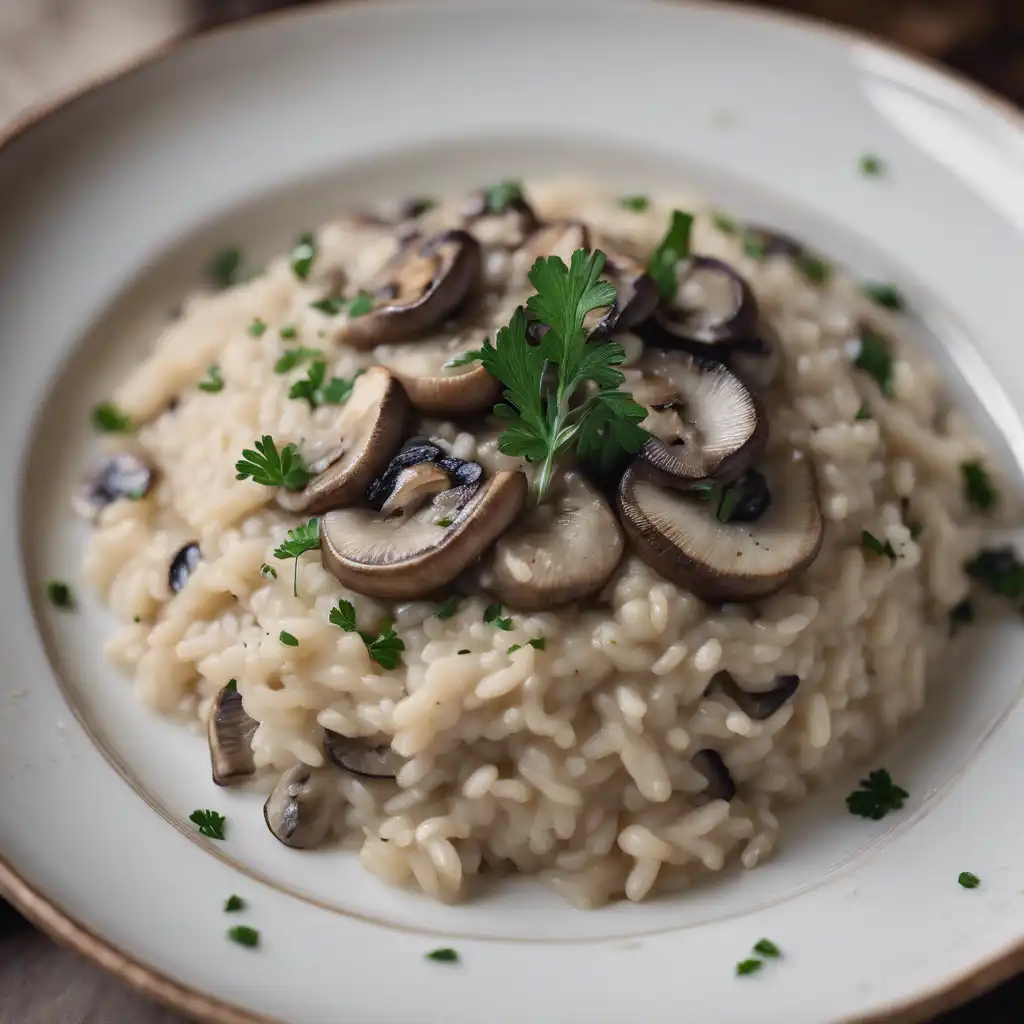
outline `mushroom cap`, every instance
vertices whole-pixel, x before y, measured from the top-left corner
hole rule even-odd
[[[366,314],[346,320],[339,332],[340,341],[360,349],[414,337],[435,327],[459,306],[476,287],[482,274],[482,255],[480,245],[472,235],[462,230],[445,230],[423,240],[413,239],[380,273],[368,290],[374,297],[374,305]]]
[[[652,434],[640,456],[662,474],[661,482],[667,486],[683,486],[710,477],[730,480],[740,476],[765,448],[770,423],[760,400],[737,375],[720,363],[681,353],[649,352],[635,370],[627,370],[623,389],[632,393],[635,400],[651,409],[642,426]]]
[[[304,489],[294,492],[279,489],[276,503],[286,511],[298,514],[316,514],[357,501],[371,482],[384,468],[401,443],[408,414],[408,398],[400,383],[383,367],[374,366],[369,368],[356,379],[351,395],[339,413],[337,427],[339,445],[311,469],[320,469]]]
[[[578,600],[601,589],[618,566],[624,547],[623,535],[611,507],[578,471],[568,470],[557,483],[550,502],[533,510],[519,523],[496,542],[493,561],[494,590],[503,603],[512,608],[530,611],[551,608]]]
[[[331,772],[316,769],[297,761],[291,768],[284,772],[265,802],[263,815],[270,831],[281,843],[292,848],[309,849],[320,845],[326,838],[330,830],[332,817],[339,800],[339,793]]]
[[[375,744],[365,738],[350,738],[331,730],[324,729],[324,752],[330,761],[343,770],[365,778],[378,779],[395,779],[404,762],[403,758],[395,753],[389,743]]]
[[[592,326],[593,334],[604,336],[629,330],[648,319],[659,304],[660,292],[657,283],[647,273],[643,263],[624,254],[601,247],[607,257],[602,277],[611,282],[616,289],[617,295],[612,306],[603,310],[595,310],[588,317],[587,325],[591,327],[593,316],[599,318]]]
[[[658,485],[645,474],[642,461],[634,462],[621,481],[618,499],[620,518],[629,540],[639,557],[664,577],[711,603],[751,601],[770,596],[803,570],[816,558],[823,539],[823,522],[817,498],[815,474],[810,460],[798,453],[765,459],[758,469],[766,476],[773,498],[765,515],[755,522],[719,522],[714,504]]]
[[[235,689],[225,685],[216,695],[208,721],[207,733],[213,781],[220,786],[226,786],[255,773],[255,763],[251,740],[259,724],[244,711],[241,694]]]
[[[757,300],[751,287],[738,271],[727,262],[710,257],[696,256],[679,264],[677,274],[679,285],[675,301],[659,311],[656,318],[659,324],[683,346],[717,343],[741,342],[756,335],[759,312]]]
[[[524,473],[501,471],[482,483],[456,486],[435,496],[434,500],[408,515],[387,517],[372,509],[342,509],[330,512],[320,519],[322,564],[343,584],[356,592],[384,599],[410,599],[431,593],[446,585],[481,555],[513,521],[526,500],[528,486]]]

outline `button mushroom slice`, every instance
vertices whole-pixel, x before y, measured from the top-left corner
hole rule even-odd
[[[660,294],[657,283],[647,274],[644,264],[626,255],[602,248],[606,256],[606,262],[602,277],[612,283],[616,290],[617,296],[612,306],[591,311],[585,319],[584,325],[591,333],[601,336],[608,336],[615,332],[626,332],[649,318],[659,304]]]
[[[479,190],[470,194],[462,208],[463,223],[484,246],[505,248],[511,250],[518,249],[528,237],[538,230],[541,222],[527,201],[520,196],[513,196],[498,210],[489,201],[487,191]]]
[[[453,484],[447,472],[434,462],[423,462],[418,464],[401,469],[395,478],[391,492],[381,505],[379,510],[386,518],[395,515],[407,515],[419,508],[431,497],[452,488]]]
[[[610,506],[579,472],[570,469],[557,481],[551,501],[535,508],[496,542],[493,561],[494,590],[503,603],[513,608],[528,611],[548,609],[576,601],[600,590],[606,583],[619,563],[624,547],[622,532]]]
[[[731,801],[736,795],[736,785],[721,755],[713,749],[705,748],[695,754],[691,762],[694,768],[702,774],[708,781],[708,786],[701,794],[709,799]]]
[[[404,763],[404,759],[395,753],[389,744],[374,744],[363,738],[349,738],[331,730],[324,729],[324,750],[329,760],[338,767],[348,772],[365,778],[394,780]]]
[[[191,575],[198,567],[202,558],[200,546],[197,542],[192,541],[183,546],[176,554],[170,565],[168,579],[169,586],[172,592],[177,593],[183,589]]]
[[[208,721],[207,733],[213,780],[218,786],[227,786],[253,774],[256,769],[251,741],[259,724],[245,712],[241,695],[234,686],[229,684],[221,689],[215,698]]]
[[[408,414],[408,399],[400,383],[384,367],[371,367],[356,379],[351,395],[338,414],[337,429],[339,444],[324,457],[309,468],[316,474],[302,491],[278,490],[277,505],[286,511],[297,514],[316,514],[357,501],[372,480],[383,470],[401,442]]]
[[[823,523],[817,497],[815,475],[810,461],[798,453],[765,459],[761,466],[773,500],[764,515],[755,522],[719,521],[724,504],[701,499],[692,492],[665,489],[646,476],[643,462],[635,461],[621,480],[618,499],[620,518],[629,542],[641,559],[666,578],[711,603],[755,601],[776,592],[806,568],[816,557],[823,539]]]
[[[431,501],[413,512],[387,516],[373,509],[348,509],[332,511],[320,519],[322,563],[343,585],[359,593],[384,599],[410,599],[431,594],[448,584],[486,550],[516,518],[526,499],[527,481],[523,473],[502,471],[482,482],[459,485],[436,495]]]
[[[768,719],[793,697],[799,686],[800,680],[798,675],[777,676],[771,689],[759,691],[749,691],[742,688],[730,673],[722,671],[716,674],[709,687],[708,693],[720,692],[732,700],[743,713],[753,720],[760,721]]]
[[[292,848],[309,849],[321,845],[330,832],[332,818],[339,802],[339,793],[336,779],[331,773],[316,769],[297,761],[278,781],[264,805],[264,819],[270,831],[281,843]]]
[[[459,307],[476,288],[482,272],[481,246],[471,234],[460,230],[445,230],[422,241],[415,239],[403,248],[395,259],[388,263],[377,278],[366,289],[373,298],[373,308],[360,316],[346,318],[339,330],[339,340],[355,348],[367,349],[378,345],[412,338],[434,328]]]
[[[685,353],[652,353],[643,358],[636,370],[626,370],[623,388],[650,411],[641,425],[652,434],[640,456],[660,473],[662,484],[684,487],[709,477],[730,480],[740,475],[763,450],[768,439],[769,421],[760,399],[731,371],[720,363],[699,359]]]
[[[709,257],[697,256],[679,263],[677,270],[678,285],[675,300],[658,311],[655,319],[670,338],[675,338],[678,345],[691,349],[694,344],[740,343],[756,336],[759,317],[759,307],[753,291],[743,276],[727,262]]]

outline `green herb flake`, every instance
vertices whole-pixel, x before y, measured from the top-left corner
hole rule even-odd
[[[248,334],[254,338],[260,338],[268,330],[268,325],[262,318],[256,317],[252,322],[247,329]]]
[[[723,489],[716,516],[719,522],[726,523],[730,522],[741,497],[741,492],[739,487],[733,486],[728,486]]]
[[[649,196],[637,194],[620,198],[618,204],[622,208],[634,212],[645,212],[650,207],[650,200]]]
[[[293,273],[301,280],[307,280],[317,253],[316,238],[309,232],[299,237],[291,253],[290,259]]]
[[[820,257],[808,253],[804,253],[796,258],[797,265],[808,282],[817,286],[826,284],[832,275],[832,266]]]
[[[512,617],[502,617],[501,613],[504,607],[499,603],[493,603],[485,609],[483,616],[483,622],[491,624],[503,631],[510,631],[512,628]]]
[[[738,231],[738,227],[736,221],[725,213],[718,211],[712,211],[711,215],[711,221],[714,227],[722,233],[730,236],[735,235]]]
[[[446,528],[450,527],[453,523],[453,519],[449,517],[444,517],[436,521],[436,525],[442,528]]]
[[[206,377],[198,383],[198,388],[203,391],[209,393],[216,393],[221,391],[224,386],[224,381],[221,375],[219,365],[215,364],[208,367]]]
[[[289,632],[282,630],[279,634],[279,640],[282,645],[288,646],[293,648],[299,646],[299,640],[294,635]]]
[[[293,340],[297,338],[298,334],[298,327],[292,324],[281,326],[279,332],[279,336],[284,340]]]
[[[293,578],[293,594],[297,597],[297,578],[299,559],[303,554],[320,548],[319,520],[314,517],[307,522],[287,532],[285,541],[273,552],[275,558],[282,560],[295,559]]]
[[[207,267],[206,274],[211,283],[219,289],[225,289],[238,283],[242,278],[241,273],[243,262],[243,255],[240,248],[232,246],[220,250],[213,258]]]
[[[458,595],[452,595],[445,599],[440,605],[436,613],[436,617],[441,620],[449,620],[455,615],[458,609],[461,599]]]
[[[865,401],[860,407],[855,417],[855,421],[864,421],[872,419],[872,415],[870,407]]]
[[[745,255],[749,258],[756,261],[763,261],[766,257],[766,249],[764,240],[759,236],[750,232],[746,232],[743,237],[742,244]]]
[[[975,620],[975,609],[973,604],[969,599],[964,599],[951,609],[949,614],[950,628],[950,636],[954,636],[961,626],[972,624]]]
[[[237,944],[247,948],[257,948],[260,943],[260,932],[248,926],[241,925],[230,928],[227,933],[229,939]]]
[[[355,319],[365,315],[374,308],[375,302],[373,295],[365,291],[360,291],[356,297],[351,303],[348,309],[348,315],[350,319]]]
[[[225,913],[232,913],[241,911],[246,909],[246,903],[240,896],[232,894],[225,902],[223,909]]]
[[[437,962],[450,963],[458,963],[460,958],[457,951],[451,948],[439,948],[431,951],[425,955],[427,959]]]
[[[507,654],[510,655],[519,650],[522,649],[522,645],[518,644],[514,644],[507,648]]]
[[[483,191],[487,212],[491,214],[501,214],[512,204],[523,200],[523,193],[521,183],[516,180],[508,179],[491,186],[485,187]]]
[[[189,820],[196,825],[200,834],[208,838],[223,841],[225,837],[225,817],[217,812],[208,809],[204,810],[197,809],[189,816]]]
[[[92,409],[91,416],[92,425],[99,431],[111,433],[132,433],[135,427],[128,415],[123,412],[112,402],[106,401],[98,404]]]
[[[329,297],[309,303],[310,307],[324,313],[329,316],[335,316],[343,312],[348,305],[348,301],[344,299],[336,297]]]
[[[884,395],[891,398],[894,392],[893,371],[893,362],[887,340],[870,327],[863,325],[860,330],[860,348],[854,366],[874,379]]]
[[[445,368],[455,368],[467,365],[482,358],[483,352],[479,349],[465,351],[464,352],[448,360],[444,365]]]
[[[1013,549],[1008,546],[980,551],[974,559],[967,563],[966,570],[969,576],[997,596],[1018,600],[1024,596],[1024,566]]]
[[[781,957],[781,952],[776,944],[768,939],[765,938],[760,940],[754,945],[753,950],[762,956],[768,958],[777,958]]]
[[[229,692],[237,692],[237,679],[231,678],[225,686],[224,689]]]
[[[535,649],[540,650],[544,650],[546,647],[546,638],[542,637],[537,637],[528,641],[528,644]]]
[[[278,579],[278,574],[276,568],[265,563],[261,566],[261,575],[267,578]]]
[[[692,215],[679,210],[673,210],[668,231],[650,258],[647,267],[648,274],[656,281],[663,301],[674,299],[678,286],[676,268],[679,262],[690,257],[690,244],[693,221]]]
[[[970,872],[965,871],[960,873],[958,877],[958,881],[959,885],[966,889],[974,889],[979,887],[981,883],[980,877]]]
[[[64,610],[73,610],[75,606],[75,600],[71,587],[65,582],[53,580],[46,584],[46,592],[48,600],[57,608]]]
[[[882,176],[885,172],[885,166],[881,158],[874,154],[865,154],[861,156],[858,164],[860,172],[865,176],[870,177],[877,177]]]
[[[274,366],[274,372],[278,374],[286,373],[308,360],[314,359],[322,355],[321,349],[298,346],[286,351],[276,362]]]
[[[363,641],[371,659],[390,671],[399,665],[405,646],[404,641],[395,634],[392,621],[388,620],[381,624],[377,634],[373,634],[357,629],[357,620],[354,605],[346,600],[339,600],[338,605],[329,613],[329,622],[347,632],[357,632]]]
[[[262,439],[255,442],[255,450],[247,449],[242,452],[242,459],[236,463],[236,480],[252,479],[256,483],[266,486],[281,486],[288,490],[300,490],[305,487],[311,477],[303,459],[294,444],[286,444],[279,453],[271,435],[263,435]]]
[[[909,795],[907,791],[894,784],[889,772],[883,768],[870,773],[868,777],[860,781],[859,788],[848,795],[846,799],[847,806],[851,814],[873,820],[880,820],[890,812],[901,809]]]
[[[743,976],[753,974],[759,971],[763,968],[764,964],[763,960],[751,958],[739,962],[736,966],[736,975]]]
[[[982,511],[989,511],[997,502],[999,496],[988,473],[979,461],[961,464],[961,472],[965,497],[969,503]]]
[[[295,381],[289,389],[289,399],[305,399],[312,409],[329,404],[344,404],[351,396],[356,380],[363,371],[359,370],[351,380],[335,377],[325,383],[326,365],[322,360],[316,360],[310,366],[305,378]]]
[[[875,554],[887,556],[890,560],[895,561],[898,556],[891,544],[887,539],[884,543],[867,530],[862,530],[861,537],[861,542],[863,547]]]
[[[906,302],[901,292],[893,285],[881,282],[868,282],[862,285],[862,291],[865,296],[880,306],[896,312],[902,312],[906,307]]]

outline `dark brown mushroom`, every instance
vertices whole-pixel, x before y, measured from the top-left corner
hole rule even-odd
[[[679,283],[675,300],[658,311],[655,319],[666,334],[661,343],[667,345],[672,343],[694,353],[696,346],[724,343],[738,344],[756,337],[759,316],[758,304],[750,285],[730,264],[714,258],[698,256],[679,263]],[[694,354],[703,354],[699,347]]]
[[[198,567],[201,561],[201,552],[198,542],[189,542],[178,551],[170,565],[168,581],[171,591],[175,593],[179,592],[183,589],[191,575]]]
[[[604,250],[606,257],[606,262],[602,277],[612,283],[616,290],[616,298],[611,307],[592,311],[585,320],[585,327],[597,336],[609,336],[617,332],[629,331],[649,318],[658,306],[660,295],[657,283],[647,273],[643,263],[623,254],[609,250]]]
[[[365,778],[378,779],[395,779],[405,760],[394,752],[389,744],[373,744],[363,738],[350,738],[333,731],[324,729],[324,750],[330,761],[338,767],[348,772]]]
[[[711,800],[720,800],[731,801],[736,795],[736,785],[724,761],[718,752],[710,748],[706,748],[697,752],[692,759],[691,764],[708,780],[708,785],[702,795]]]
[[[252,775],[256,769],[251,741],[259,724],[245,712],[241,695],[232,683],[222,688],[216,696],[208,721],[207,733],[213,780],[218,786],[227,786]]]
[[[704,494],[667,489],[649,479],[641,462],[634,462],[621,481],[618,500],[620,519],[630,542],[641,559],[666,578],[711,603],[752,601],[771,595],[804,570],[817,556],[823,537],[823,522],[817,498],[815,475],[810,460],[797,453],[766,459],[760,466],[771,494],[771,503],[762,516],[754,522],[734,521],[730,515],[736,499],[727,500],[723,492]]]
[[[278,841],[291,848],[308,849],[318,847],[329,835],[333,815],[340,801],[336,778],[326,771],[315,769],[301,762],[297,762],[283,774],[269,796],[264,806],[264,818],[269,830]]]
[[[140,500],[149,494],[155,481],[155,472],[149,465],[136,455],[129,452],[120,452],[111,457],[73,499],[73,505],[76,512],[85,518],[94,520],[103,508],[119,499]]]
[[[408,413],[408,398],[400,383],[384,367],[371,367],[356,379],[351,395],[339,412],[336,433],[339,442],[309,467],[315,475],[303,490],[294,492],[280,489],[277,496],[277,504],[286,511],[297,514],[316,514],[357,501],[370,483],[386,466],[400,444],[404,434]]]
[[[515,186],[502,191],[498,189],[479,190],[470,194],[462,209],[463,223],[484,246],[505,248],[511,250],[518,249],[528,237],[540,228],[540,222],[532,208]]]
[[[771,717],[793,697],[799,687],[800,679],[798,675],[785,675],[776,677],[773,688],[767,690],[749,691],[740,687],[731,674],[723,671],[716,674],[712,680],[708,693],[720,692],[732,700],[743,713],[753,720],[762,721]]]

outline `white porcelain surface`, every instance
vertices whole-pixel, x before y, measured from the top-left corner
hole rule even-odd
[[[778,856],[751,874],[730,873],[684,896],[587,913],[572,910],[535,882],[508,882],[464,907],[443,907],[378,884],[348,854],[288,852],[264,831],[258,794],[221,792],[210,783],[203,740],[146,712],[101,658],[112,624],[76,578],[84,531],[65,511],[73,486],[94,453],[87,411],[137,357],[219,243],[237,241],[259,258],[339,208],[389,194],[450,190],[504,176],[578,173],[636,192],[693,179],[722,207],[784,227],[866,274],[896,279],[922,314],[921,339],[949,369],[952,390],[975,414],[1013,475],[1024,448],[1024,360],[1019,359],[1020,283],[1024,276],[1024,130],[1001,107],[930,69],[856,38],[723,7],[626,2],[419,3],[330,6],[205,38],[67,107],[0,150],[0,434],[0,486],[8,528],[0,537],[0,577],[6,581],[0,625],[5,670],[0,679],[0,857],[71,916],[154,970],[228,1002],[287,1022],[645,1021],[764,1019],[813,1024],[884,1011],[939,989],[1024,940],[1024,800],[1016,776],[1024,729],[1020,699],[1024,630],[1012,622],[980,627],[956,647],[921,719],[895,748],[877,756],[913,794],[906,812],[876,824],[849,816],[842,799],[858,772],[787,818]],[[265,945],[254,953],[225,942],[224,897],[244,895]],[[214,846],[181,825],[201,805],[227,813],[230,841]],[[765,935],[787,953],[755,978],[736,979],[733,966]],[[59,614],[39,599],[49,577],[72,579],[83,600],[76,615]],[[881,153],[890,171],[882,180],[857,174],[864,151]],[[427,963],[423,952],[442,944],[459,948],[460,966]],[[961,869],[980,874],[984,886],[969,893],[955,883]]]

